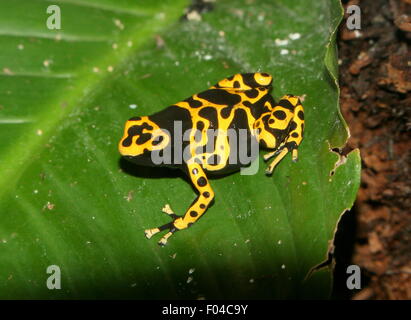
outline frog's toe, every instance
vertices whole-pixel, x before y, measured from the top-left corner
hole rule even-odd
[[[151,229],[147,229],[144,231],[145,233],[146,238],[149,239],[154,235],[159,232],[160,232],[160,229],[158,228],[153,228]]]
[[[297,162],[298,160],[298,151],[297,149],[293,149],[292,152],[292,160],[293,162]]]
[[[176,215],[172,209],[171,208],[169,204],[167,204],[163,207],[162,212],[165,213],[175,220],[176,219],[180,217],[181,216]]]
[[[144,231],[145,233],[146,238],[149,239],[154,235],[162,231],[167,230],[169,231],[162,237],[158,243],[159,245],[164,246],[166,245],[169,237],[178,230],[180,230],[175,226],[175,221],[180,218],[180,220],[181,220],[180,216],[176,215],[172,210],[168,204],[167,203],[161,211],[165,213],[173,219],[173,221],[156,228],[147,229]]]
[[[159,243],[159,245],[163,246],[166,244],[169,237],[178,230],[174,225],[173,222],[169,223],[168,223],[160,227],[149,229],[144,230],[146,238],[149,239],[154,235],[160,232],[168,229],[169,231],[162,237],[158,243]]]
[[[161,246],[165,246],[167,243],[169,237],[173,235],[173,234],[176,230],[175,229],[170,231],[162,237],[158,242],[159,245]]]

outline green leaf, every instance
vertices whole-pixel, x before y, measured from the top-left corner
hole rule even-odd
[[[217,1],[212,11],[202,15],[202,21],[184,21],[180,18],[188,4],[185,0],[153,1],[110,0],[66,1],[0,0],[0,133],[2,140],[0,147],[0,298],[7,298],[254,298],[327,298],[331,288],[331,271],[325,268],[304,280],[310,269],[325,260],[339,217],[352,206],[359,184],[360,158],[357,150],[341,158],[331,149],[345,144],[348,130],[339,110],[336,77],[335,31],[342,17],[342,8],[338,0],[308,2],[303,0]],[[272,177],[264,176],[265,163],[260,158],[258,174],[246,176],[238,173],[210,181],[216,194],[215,203],[195,226],[172,237],[165,248],[158,247],[156,239],[146,240],[143,230],[170,221],[160,210],[168,202],[177,214],[183,214],[196,195],[181,173],[162,169],[137,167],[120,160],[117,147],[126,120],[132,116],[150,114],[206,88],[224,77],[240,72],[268,71],[274,78],[273,95],[277,98],[287,93],[305,95],[306,135],[300,148],[298,163],[292,163],[289,154],[277,167]],[[55,3],[61,8],[62,30],[47,30],[47,6]],[[55,264],[61,269],[61,290],[48,290],[46,268]]]

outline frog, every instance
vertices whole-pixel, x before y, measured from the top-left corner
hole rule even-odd
[[[239,73],[220,80],[206,90],[191,96],[150,115],[133,117],[126,121],[123,135],[118,145],[119,153],[126,159],[140,166],[158,167],[163,166],[180,170],[188,177],[198,194],[183,215],[177,215],[168,204],[161,210],[171,218],[171,222],[144,231],[147,240],[161,232],[166,231],[157,244],[162,246],[166,245],[170,237],[177,232],[188,228],[198,221],[214,201],[215,194],[209,180],[211,176],[229,174],[248,166],[255,160],[259,153],[245,161],[232,161],[234,152],[235,145],[230,145],[226,132],[230,130],[235,133],[244,132],[246,149],[254,143],[268,151],[263,157],[265,161],[273,159],[266,169],[266,173],[269,177],[277,165],[289,152],[294,163],[298,158],[298,149],[303,139],[304,127],[304,110],[301,97],[286,93],[277,103],[271,94],[273,78],[270,74],[261,71],[253,73]],[[159,155],[166,153],[171,154],[170,161],[159,161]],[[186,150],[184,159],[178,158],[173,151]],[[180,138],[184,131],[185,141]],[[180,131],[175,129],[178,122]]]

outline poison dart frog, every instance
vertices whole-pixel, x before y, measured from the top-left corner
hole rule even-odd
[[[198,196],[183,215],[176,215],[167,204],[162,210],[171,217],[172,221],[159,227],[145,230],[145,234],[148,239],[162,231],[168,231],[159,241],[159,245],[165,245],[171,235],[194,224],[205,212],[214,198],[214,193],[207,175],[216,174],[227,174],[248,165],[254,160],[251,156],[248,161],[239,161],[240,147],[246,145],[247,153],[253,142],[263,148],[272,150],[263,156],[265,160],[275,157],[265,171],[269,176],[277,164],[291,151],[293,161],[297,161],[297,150],[303,138],[304,124],[304,111],[299,97],[290,94],[283,96],[276,104],[270,93],[272,86],[272,76],[266,73],[244,73],[225,78],[206,90],[151,115],[131,118],[126,122],[123,136],[119,143],[119,153],[134,163],[145,166],[166,166],[180,169],[188,176],[198,193]],[[240,131],[246,134],[245,144],[232,143],[229,132],[240,135]],[[184,150],[182,158],[178,153]],[[169,159],[162,162],[158,159]]]

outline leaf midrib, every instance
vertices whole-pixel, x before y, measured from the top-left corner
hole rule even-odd
[[[78,80],[73,85],[73,89],[60,96],[50,101],[47,106],[42,106],[43,112],[39,114],[40,121],[33,123],[21,136],[16,139],[11,148],[3,153],[0,163],[0,171],[2,175],[0,182],[0,199],[3,199],[6,194],[14,189],[19,179],[31,162],[33,155],[40,153],[42,147],[51,136],[60,122],[76,109],[86,97],[97,90],[101,84],[114,74],[108,71],[104,71],[99,74],[94,73],[90,71],[90,66],[87,65],[80,68],[79,72],[73,72],[79,75]],[[101,68],[99,70],[105,70],[104,66],[112,65],[115,70],[121,69],[121,67],[134,53],[136,49],[140,48],[150,40],[155,34],[160,32],[179,18],[186,4],[186,0],[181,0],[176,4],[175,2],[173,7],[164,8],[164,19],[155,19],[149,20],[142,26],[136,23],[131,29],[129,33],[125,33],[121,35],[117,42],[120,49],[115,52],[108,50],[106,54],[101,57],[95,65]],[[43,131],[43,135],[36,135],[36,131],[39,127]],[[125,45],[130,40],[134,41],[132,47]],[[64,108],[58,108],[63,101],[67,106]]]

